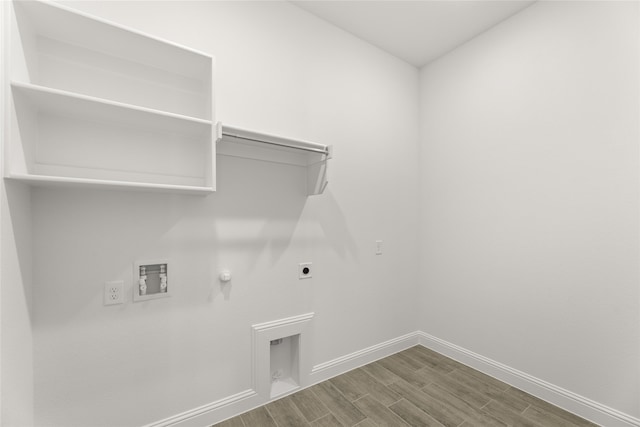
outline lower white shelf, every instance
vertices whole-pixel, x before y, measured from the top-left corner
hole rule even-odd
[[[191,194],[208,194],[215,190],[215,146],[212,142],[212,122],[112,102],[28,84],[14,83],[12,87],[11,109],[8,144],[5,159],[5,177],[37,185],[59,185],[120,190],[137,190]]]
[[[139,191],[154,191],[168,193],[199,195],[207,195],[213,193],[214,189],[210,187],[176,185],[134,182],[92,179],[26,174],[12,174],[6,177],[8,180],[14,180],[37,186],[63,186],[81,188],[90,188]]]

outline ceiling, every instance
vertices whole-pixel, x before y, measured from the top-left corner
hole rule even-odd
[[[423,0],[406,1],[398,0],[376,1],[328,1],[291,1],[297,6],[417,67],[422,66],[483,32],[535,2],[527,0],[494,1],[478,0],[463,1],[451,0]]]

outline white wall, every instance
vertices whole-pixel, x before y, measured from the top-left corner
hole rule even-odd
[[[638,281],[639,65],[638,2],[540,2],[421,70],[422,207],[421,302],[420,330],[638,418],[640,414],[640,299]]]
[[[32,190],[34,258],[34,345],[35,413],[36,425],[117,426],[146,424],[220,399],[250,388],[250,324],[315,311],[312,366],[416,330],[417,308],[414,302],[418,255],[418,70],[284,2],[69,2],[71,6],[215,55],[217,118],[224,123],[335,145],[329,186],[325,195],[306,198],[302,168],[228,157],[218,157],[218,193],[205,198],[151,194],[45,188]],[[130,293],[134,260],[169,258],[174,296],[167,299],[108,307],[101,305],[104,281],[122,279]],[[315,270],[312,280],[297,281],[297,263],[312,260]],[[222,288],[215,276],[224,267],[233,272],[232,284]],[[384,256],[374,256],[374,240],[384,239]]]
[[[7,183],[0,179],[0,351],[0,426],[20,426],[33,424],[34,412],[32,310],[32,262],[31,209],[30,191],[23,184]],[[6,75],[8,65],[0,58],[0,138],[0,153],[4,156],[2,149],[8,131],[4,111],[8,107]],[[0,30],[0,55],[6,41],[4,32]],[[0,3],[0,22],[4,22],[5,5]],[[0,176],[4,176],[2,161],[0,161]]]
[[[0,314],[0,335],[2,339],[0,358],[0,376],[2,383],[1,405],[2,409],[0,426],[17,426],[32,425],[34,402],[32,314],[32,262],[30,198],[29,189],[20,184],[10,183],[6,184],[2,183],[0,187],[0,222],[2,264],[0,268],[1,297]]]

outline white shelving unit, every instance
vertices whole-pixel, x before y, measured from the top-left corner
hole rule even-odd
[[[323,193],[328,183],[328,160],[332,158],[333,151],[332,146],[296,139],[273,135],[232,126],[219,124],[217,129],[218,141],[218,154],[300,166],[305,167],[307,172],[307,195],[317,195]]]
[[[3,82],[8,98],[6,106],[8,128],[5,135],[5,177],[38,185],[63,185],[160,191],[207,195],[215,190],[215,163],[216,153],[213,104],[213,57],[49,2],[5,2],[6,21],[3,26],[7,32],[4,56],[7,60],[7,81]]]

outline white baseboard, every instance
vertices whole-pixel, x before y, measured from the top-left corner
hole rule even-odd
[[[252,388],[244,391],[213,402],[202,406],[144,426],[145,427],[167,427],[171,426],[190,427],[198,427],[209,426],[223,420],[252,409],[262,404],[257,393]]]
[[[640,427],[640,419],[606,406],[488,358],[423,332],[416,331],[314,366],[309,376],[308,386],[321,382],[351,370],[419,344],[505,382],[552,404],[605,427]],[[269,402],[252,388],[242,392],[180,414],[147,425],[144,427],[206,427],[258,407]]]
[[[310,384],[315,384],[326,380],[364,365],[391,355],[416,345],[419,343],[419,336],[418,332],[413,332],[352,353],[314,366],[310,375]]]
[[[423,332],[417,332],[421,345],[451,358],[513,386],[552,404],[600,425],[608,427],[640,427],[640,419],[611,408],[515,369]]]

